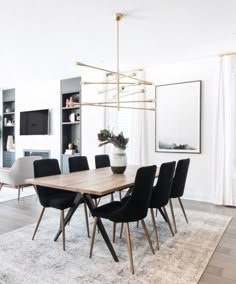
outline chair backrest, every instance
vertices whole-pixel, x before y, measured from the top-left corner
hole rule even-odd
[[[121,209],[114,212],[111,216],[111,220],[119,222],[131,222],[143,219],[146,217],[152,192],[154,180],[156,172],[157,167],[155,165],[139,168],[136,174],[134,185],[131,196]]]
[[[99,168],[110,167],[110,160],[109,155],[105,154],[100,154],[102,155],[96,155],[95,158],[95,165],[97,169]]]
[[[172,160],[172,162],[165,163],[161,164],[161,165],[157,182],[153,190],[150,204],[150,208],[157,208],[165,206],[168,203],[171,191],[171,187],[172,185],[176,162]]]
[[[80,171],[89,170],[89,168],[88,161],[86,156],[74,156],[76,157],[71,157],[68,159],[69,165],[69,171],[71,172],[75,172]]]
[[[171,197],[173,198],[180,197],[183,195],[187,177],[190,161],[189,157],[188,159],[183,159],[178,161],[172,185],[171,192]]]
[[[35,178],[40,177],[50,176],[55,175],[61,174],[61,173],[58,161],[57,159],[44,159],[40,160],[34,161],[34,174]],[[45,206],[49,196],[55,194],[59,192],[59,190],[48,187],[40,186],[37,185],[37,192],[39,199],[39,200],[43,207],[44,206]]]
[[[26,156],[28,157],[23,157],[16,159],[9,171],[9,174],[12,180],[11,184],[19,185],[23,185],[26,184],[25,180],[29,178],[33,178],[34,177],[34,173],[33,166],[34,161],[43,159],[41,158],[43,157],[35,156]]]

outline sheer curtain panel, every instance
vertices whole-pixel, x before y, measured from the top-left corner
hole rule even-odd
[[[233,185],[233,179],[234,173],[233,168],[234,158],[234,136],[235,120],[234,116],[235,102],[232,84],[232,56],[224,56],[219,58],[219,85],[217,97],[217,105],[215,118],[214,145],[213,175],[213,177],[214,204],[235,206],[236,204],[235,195]]]

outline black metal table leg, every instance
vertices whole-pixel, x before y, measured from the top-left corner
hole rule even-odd
[[[67,214],[64,221],[65,227],[66,225],[70,220],[80,204],[82,203],[83,199],[83,195],[79,193],[78,193],[76,197],[72,206],[67,213]],[[57,240],[61,233],[62,231],[60,226],[54,238],[54,241],[58,241]]]
[[[110,252],[113,258],[116,262],[119,262],[118,258],[116,254],[109,238],[107,234],[103,224],[100,218],[98,218],[97,221],[97,225],[101,234],[102,234],[104,240],[107,245]],[[92,213],[95,206],[93,201],[90,195],[85,194],[84,197],[84,199],[89,208],[91,212]]]

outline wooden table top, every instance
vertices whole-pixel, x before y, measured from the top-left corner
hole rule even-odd
[[[141,166],[128,166],[124,174],[113,174],[110,167],[91,170],[85,171],[76,172],[67,174],[63,174],[37,178],[27,179],[26,182],[31,184],[44,186],[66,190],[83,193],[89,194],[102,195],[106,194],[123,189],[124,189],[133,185],[137,170]]]

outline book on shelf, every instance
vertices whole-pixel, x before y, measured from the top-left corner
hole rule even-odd
[[[77,150],[71,149],[66,149],[65,151],[65,155],[73,155],[77,152],[74,152]]]

